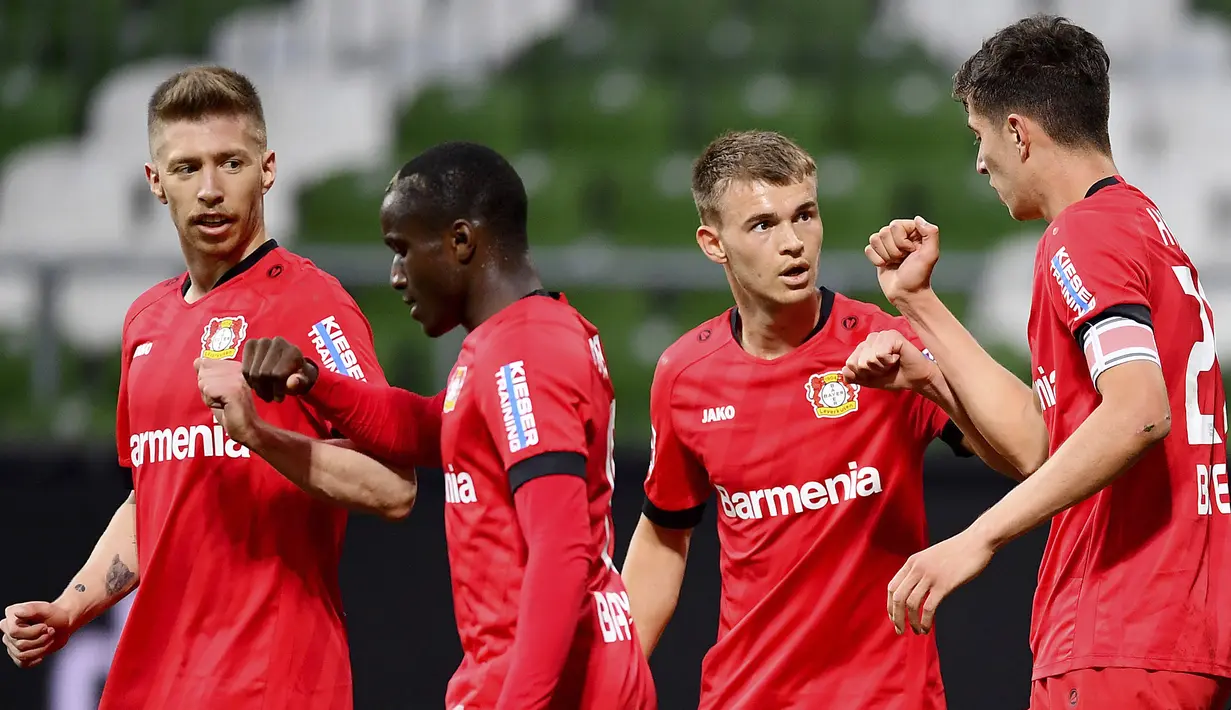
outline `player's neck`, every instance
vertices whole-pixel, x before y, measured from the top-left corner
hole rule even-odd
[[[219,256],[203,253],[185,248],[184,253],[190,280],[190,287],[184,297],[185,301],[192,303],[205,296],[225,274],[254,252],[269,239],[263,225],[243,246],[226,255]]]
[[[758,303],[751,299],[741,299],[750,302],[743,304],[737,303],[740,319],[740,344],[744,350],[755,357],[766,359],[775,359],[793,351],[805,342],[816,327],[820,314],[821,296],[819,290],[814,290],[812,298],[790,305]]]
[[[532,292],[543,288],[540,278],[528,258],[503,267],[493,266],[483,271],[481,279],[472,286],[470,296],[462,324],[468,332],[473,330],[500,311]]]
[[[1042,207],[1044,219],[1050,223],[1066,208],[1085,198],[1091,186],[1103,179],[1119,173],[1111,157],[1097,152],[1069,153],[1056,162],[1053,170],[1045,178],[1043,183],[1049,187],[1043,196]]]

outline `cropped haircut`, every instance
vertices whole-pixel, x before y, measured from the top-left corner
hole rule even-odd
[[[267,146],[266,127],[262,104],[256,88],[248,78],[233,70],[217,66],[189,68],[172,76],[160,84],[150,98],[147,110],[147,126],[151,139],[164,124],[180,121],[195,121],[215,117],[246,117],[262,150]]]
[[[733,181],[761,182],[776,186],[790,185],[816,175],[816,165],[812,157],[798,145],[782,134],[769,131],[742,131],[726,133],[709,144],[694,164],[692,179],[692,195],[702,223],[717,226],[720,222],[722,198]]]
[[[410,217],[432,230],[445,230],[455,221],[461,219],[486,225],[496,237],[500,248],[511,251],[524,251],[527,247],[528,200],[523,182],[513,166],[501,155],[490,147],[468,142],[447,142],[432,147],[407,162],[398,172],[387,188],[387,193],[394,195],[395,221]]]
[[[1093,34],[1062,17],[1040,14],[1019,21],[1002,29],[985,41],[977,52],[964,62],[953,78],[953,96],[967,108],[999,121],[1011,113],[1019,113],[1035,120],[1057,144],[1072,148],[1092,147],[1110,155],[1111,150],[1108,126],[1110,102],[1109,57],[1102,42]]]

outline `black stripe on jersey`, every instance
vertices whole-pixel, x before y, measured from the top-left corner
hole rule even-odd
[[[967,449],[962,443],[964,435],[958,426],[950,419],[944,426],[940,435],[938,438],[948,446],[956,456],[964,458],[973,456],[975,453]]]
[[[560,474],[575,475],[583,479],[587,479],[586,466],[586,457],[581,454],[574,452],[553,451],[539,454],[516,463],[508,471],[511,492],[516,493],[519,487],[535,478],[547,475]]]
[[[835,298],[834,292],[820,286],[821,301],[818,321],[812,331],[805,337],[804,342],[819,334],[826,324],[833,309]],[[737,308],[733,307],[730,312],[730,325],[733,337],[737,344],[741,344],[742,322]]]
[[[659,527],[682,530],[694,528],[701,522],[705,509],[705,503],[684,510],[670,511],[659,508],[646,498],[643,504],[642,511],[646,518]]]
[[[1085,195],[1086,198],[1093,196],[1096,193],[1104,188],[1119,184],[1121,182],[1119,178],[1115,176],[1109,176],[1096,182],[1090,187]]]
[[[252,253],[222,275],[211,288],[216,288],[227,281],[237,277],[253,267],[264,257],[279,246],[275,239],[269,239],[260,246]],[[191,286],[191,277],[186,274],[181,289],[181,297],[186,296]]]
[[[1084,349],[1086,333],[1097,324],[1113,317],[1122,317],[1153,329],[1151,312],[1147,306],[1139,304],[1118,304],[1110,307],[1097,314],[1080,327],[1075,334],[1078,345]]]

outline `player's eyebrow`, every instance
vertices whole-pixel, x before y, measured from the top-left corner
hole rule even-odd
[[[774,222],[778,221],[778,216],[771,212],[762,212],[750,216],[743,224],[745,228],[753,226],[763,221]]]
[[[819,207],[817,202],[815,199],[809,200],[799,205],[795,210],[795,214],[816,210]]]

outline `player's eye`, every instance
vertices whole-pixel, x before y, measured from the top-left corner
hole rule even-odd
[[[228,169],[235,170],[240,168],[242,163],[237,159],[230,159],[224,163],[224,167]]]
[[[759,232],[766,231],[772,227],[772,224],[767,220],[763,220],[753,225],[753,230]]]
[[[803,222],[810,221],[812,218],[812,214],[809,212],[803,212],[798,215],[796,219]]]

